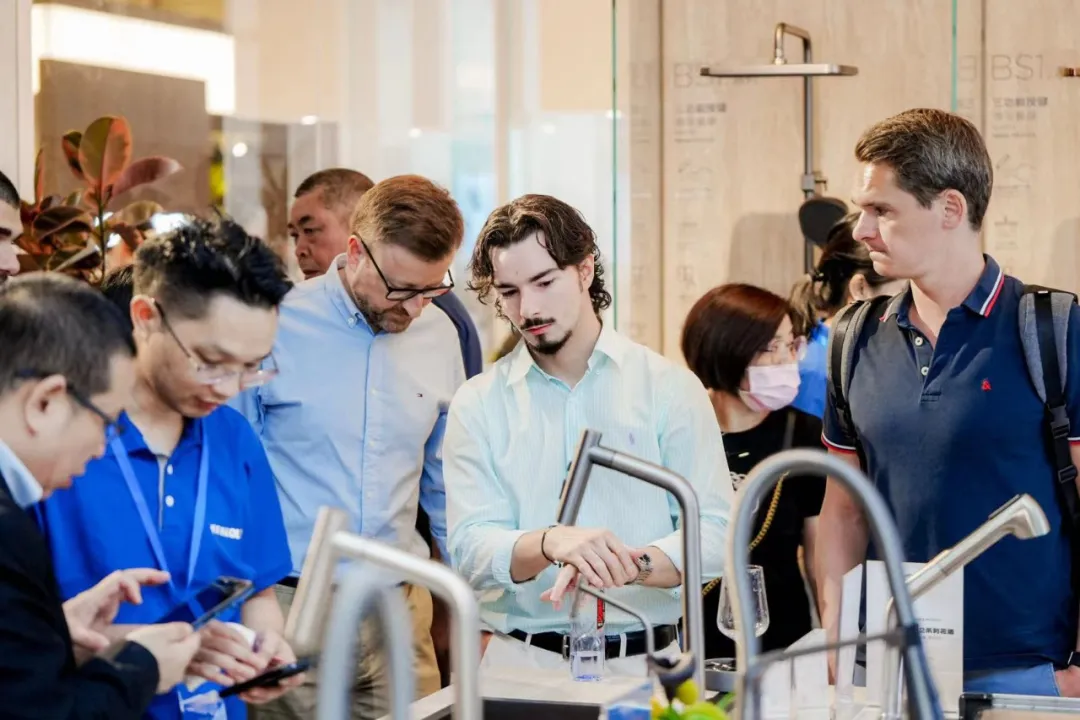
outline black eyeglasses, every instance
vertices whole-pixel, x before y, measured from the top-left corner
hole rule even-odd
[[[447,270],[448,283],[442,285],[425,288],[399,288],[391,286],[375,259],[369,247],[364,240],[358,238],[385,286],[387,288],[386,299],[399,302],[408,300],[418,295],[428,299],[438,297],[445,294],[453,289],[454,283],[451,272]]]
[[[112,417],[95,404],[85,395],[74,388],[69,380],[66,385],[66,392],[81,406],[101,419],[104,427],[105,441],[109,443],[121,434],[123,430],[118,418]],[[39,380],[61,373],[52,373],[41,371],[23,370],[16,373],[18,378],[28,380]]]
[[[185,355],[190,365],[192,378],[203,385],[213,385],[230,380],[235,377],[239,377],[241,388],[245,389],[263,385],[277,375],[278,370],[271,355],[269,361],[272,367],[260,368],[251,368],[238,371],[225,368],[219,365],[200,362],[182,341],[175,332],[168,321],[163,308],[155,298],[154,303],[162,320],[162,324]]]

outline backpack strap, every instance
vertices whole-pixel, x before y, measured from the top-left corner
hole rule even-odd
[[[1072,461],[1069,439],[1071,429],[1064,383],[1068,365],[1068,321],[1072,306],[1077,303],[1077,297],[1071,293],[1033,285],[1024,286],[1019,308],[1019,331],[1031,380],[1039,397],[1045,405],[1044,432],[1054,467],[1057,490],[1067,530],[1074,536],[1074,544],[1080,530],[1080,497],[1076,486],[1077,470]]]
[[[1071,582],[1074,595],[1080,595],[1080,498],[1076,485],[1077,470],[1072,461],[1069,439],[1071,429],[1064,383],[1068,364],[1068,321],[1072,306],[1078,302],[1073,293],[1027,284],[1022,291],[1018,315],[1020,336],[1030,377],[1039,397],[1044,403],[1044,435],[1055,474],[1055,484],[1065,531],[1069,539],[1072,552],[1072,569]],[[1080,664],[1072,651],[1061,665]]]
[[[856,343],[861,336],[868,317],[876,323],[890,299],[888,296],[879,296],[867,301],[856,301],[839,312],[836,317],[830,335],[828,349],[828,361],[826,369],[826,385],[828,395],[832,400],[844,430],[849,437],[856,438],[855,446],[861,460],[862,454],[847,398],[853,369]]]

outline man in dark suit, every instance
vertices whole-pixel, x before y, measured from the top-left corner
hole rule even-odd
[[[140,585],[165,583],[169,577],[155,569],[115,572],[93,588],[61,605],[46,543],[26,509],[58,489],[68,487],[92,457],[101,455],[119,413],[130,401],[134,383],[132,338],[117,309],[92,287],[58,274],[32,273],[0,285],[0,598],[0,717],[45,720],[76,718],[139,718],[156,693],[169,690],[180,681],[200,642],[188,624],[149,625],[133,632],[120,642],[109,646],[110,626],[122,601],[140,602]]]

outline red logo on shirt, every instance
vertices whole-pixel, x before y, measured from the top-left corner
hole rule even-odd
[[[990,381],[988,379],[984,379],[982,382],[981,388],[984,392],[992,390]]]

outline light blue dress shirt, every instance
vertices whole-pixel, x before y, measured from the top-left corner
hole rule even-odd
[[[296,574],[301,569],[320,506],[332,506],[349,512],[353,531],[429,558],[431,552],[415,528],[418,505],[428,513],[433,538],[446,559],[446,520],[441,451],[446,415],[452,397],[465,380],[461,348],[456,328],[445,312],[430,304],[404,333],[374,333],[347,293],[336,269],[345,260],[342,254],[327,274],[298,284],[283,301],[273,355],[280,372],[269,384],[242,392],[232,403],[249,418],[264,444],[276,480]]]
[[[573,388],[541,371],[523,343],[484,374],[470,380],[455,396],[448,419],[444,455],[452,564],[481,594],[482,621],[497,631],[568,632],[568,609],[557,611],[539,596],[555,582],[557,569],[550,566],[535,579],[515,584],[509,575],[513,546],[524,533],[554,524],[562,485],[584,429],[602,431],[602,445],[667,467],[687,479],[698,493],[702,517],[703,573],[705,580],[720,575],[733,493],[720,431],[705,389],[693,373],[606,327],[601,333],[582,380]],[[678,502],[663,490],[601,467],[592,472],[577,521],[580,526],[607,528],[630,547],[658,546],[681,571],[682,556]],[[611,594],[645,613],[656,624],[676,623],[682,615],[680,590],[632,586],[614,590]],[[618,610],[608,607],[607,626],[612,634],[640,628],[640,623]]]
[[[14,501],[21,509],[26,509],[40,501],[43,496],[43,488],[25,465],[4,442],[0,440],[0,475],[6,483]]]

